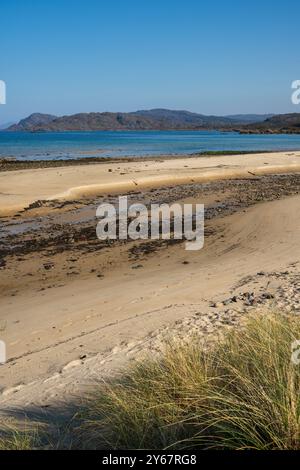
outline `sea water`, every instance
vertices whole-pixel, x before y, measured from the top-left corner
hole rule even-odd
[[[0,157],[13,157],[20,160],[55,159],[65,159],[89,157],[114,157],[160,155],[171,155],[190,154],[208,151],[261,151],[300,150],[300,135],[287,134],[254,134],[248,135],[231,132],[207,131],[136,131],[50,132],[2,132],[0,134]]]

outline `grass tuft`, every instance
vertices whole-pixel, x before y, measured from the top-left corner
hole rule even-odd
[[[172,342],[166,345],[162,358],[149,358],[128,369],[126,375],[111,383],[99,386],[88,402],[81,430],[85,443],[95,448],[128,449],[185,449],[190,448],[213,449],[300,449],[300,366],[291,362],[291,343],[300,338],[300,323],[298,319],[274,313],[257,314],[250,316],[242,329],[230,330],[223,340],[205,352],[196,339],[189,342]]]
[[[1,425],[0,432],[0,451],[7,450],[31,450],[38,447],[38,439],[37,432],[24,426],[24,429],[19,429],[19,426],[15,425]]]

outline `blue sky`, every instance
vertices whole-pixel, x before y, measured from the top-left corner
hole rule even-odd
[[[57,114],[97,111],[124,111],[160,107],[189,110],[209,114],[300,112],[300,107],[291,104],[291,82],[300,78],[299,32],[300,26],[300,2],[295,0],[276,1],[266,0],[219,0],[211,1],[189,0],[138,0],[1,0],[0,59],[0,78],[7,83],[7,104],[0,107],[0,123],[18,119],[36,111]]]

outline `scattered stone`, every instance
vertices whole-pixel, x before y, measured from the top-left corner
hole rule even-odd
[[[266,292],[264,293],[260,296],[264,299],[273,299],[274,297],[274,295],[270,293]]]
[[[35,208],[39,208],[43,206],[46,201],[38,200],[36,201],[35,201],[27,206],[24,210],[25,211],[30,210]]]
[[[215,308],[221,308],[223,307],[223,303],[221,302],[211,302],[210,305],[210,307]]]
[[[45,270],[48,270],[53,269],[54,265],[54,263],[50,262],[46,262],[48,263],[44,263],[43,266]]]

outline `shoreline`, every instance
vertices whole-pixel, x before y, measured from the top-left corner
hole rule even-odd
[[[0,216],[4,217],[18,213],[35,204],[43,205],[43,202],[56,200],[67,201],[112,194],[119,194],[127,192],[139,192],[146,189],[154,189],[164,186],[179,185],[191,183],[200,183],[228,179],[251,178],[261,175],[287,173],[296,173],[300,171],[300,151],[296,152],[256,153],[247,154],[201,156],[172,158],[165,156],[164,158],[109,161],[99,163],[63,166],[63,167],[40,168],[5,171],[0,172]],[[31,184],[34,177],[34,185]]]
[[[116,163],[163,160],[173,159],[174,160],[184,158],[193,158],[206,157],[243,155],[262,154],[284,152],[300,152],[300,149],[291,150],[287,149],[276,152],[272,150],[252,151],[208,151],[191,153],[173,154],[134,155],[119,157],[87,157],[52,159],[18,159],[18,157],[8,156],[0,156],[0,172],[7,171],[14,171],[21,170],[70,166],[99,164],[102,163]],[[87,153],[99,153],[95,151]]]

